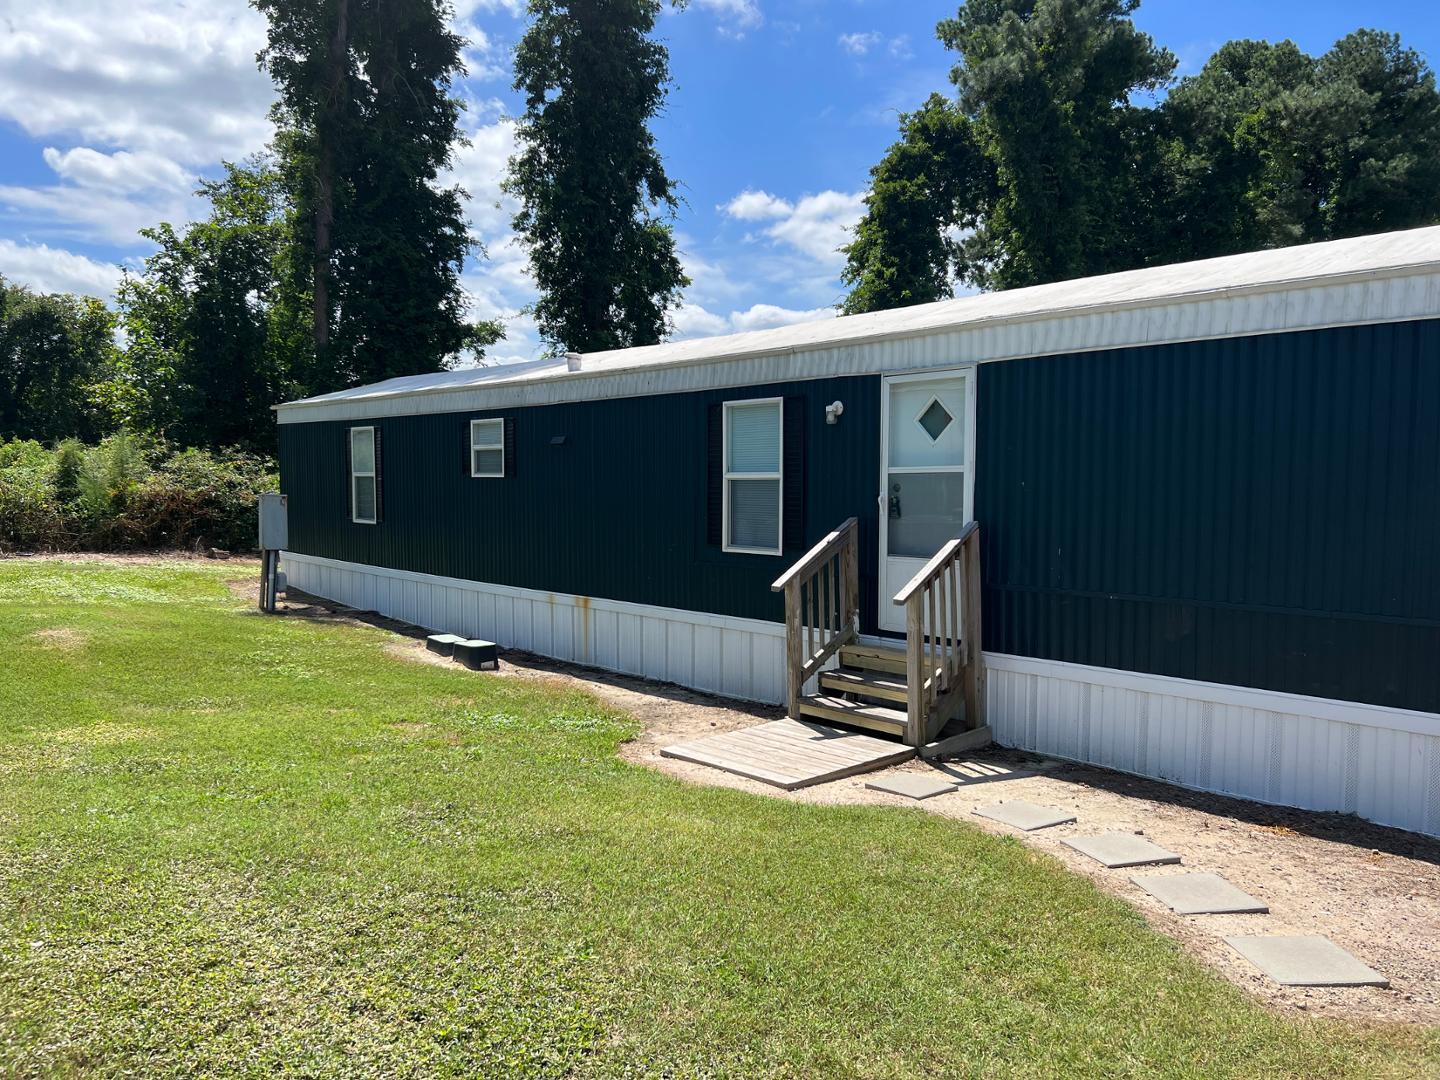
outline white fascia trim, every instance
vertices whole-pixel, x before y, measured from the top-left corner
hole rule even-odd
[[[760,385],[770,382],[885,373],[1062,354],[1440,318],[1440,270],[1431,262],[1411,266],[1322,276],[1016,315],[982,317],[947,325],[891,330],[805,345],[745,350],[653,364],[558,373],[548,377],[468,387],[431,387],[329,402],[293,402],[274,406],[279,424],[505,408]],[[948,336],[956,340],[949,362],[898,364],[873,348],[890,342]]]
[[[488,594],[549,603],[562,603],[568,606],[587,607],[593,611],[604,611],[648,617],[663,617],[716,628],[772,636],[783,643],[786,631],[783,623],[599,598],[552,592],[396,569],[286,551],[281,554],[282,561],[288,560],[350,572],[359,572],[399,580],[467,590],[481,590]]]
[[[1217,704],[1292,714],[1360,726],[1427,736],[1440,736],[1440,714],[1436,714],[1252,688],[1006,654],[985,652],[983,656],[988,670],[1055,678],[1145,693],[1213,702]]]

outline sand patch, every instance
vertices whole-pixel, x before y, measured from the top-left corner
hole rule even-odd
[[[49,733],[46,737],[51,744],[68,745],[108,746],[132,741],[147,740],[155,736],[155,731],[137,725],[103,722],[90,725],[63,729]]]
[[[406,640],[387,643],[383,648],[387,655],[409,662],[451,667],[464,671],[450,659],[428,650],[423,641]]]
[[[89,637],[85,632],[67,627],[44,628],[33,633],[30,637],[43,647],[53,649],[68,651],[80,649],[88,643]]]
[[[451,745],[461,745],[463,740],[459,733],[433,724],[415,721],[405,721],[390,725],[395,732],[403,737],[421,741],[438,740]]]

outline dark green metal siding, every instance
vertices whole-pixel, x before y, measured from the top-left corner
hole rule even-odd
[[[777,621],[783,620],[783,603],[768,586],[807,547],[850,515],[861,517],[861,587],[865,625],[874,626],[880,379],[871,376],[778,384],[735,390],[632,398],[483,412],[387,418],[374,421],[382,431],[384,466],[383,522],[373,526],[349,523],[345,431],[357,421],[281,425],[279,432],[283,490],[289,494],[290,540],[294,551],[335,559],[541,590]],[[806,433],[804,537],[786,536],[783,557],[728,554],[707,543],[706,468],[708,406],[715,402],[770,395],[800,400]],[[470,418],[503,415],[515,419],[513,478],[470,479],[464,440]],[[839,424],[825,425],[823,406],[839,398],[846,406]]]
[[[1001,652],[1429,711],[1440,711],[1440,321],[1327,330],[1014,361],[984,366],[979,381],[976,514],[984,529],[985,648]]]

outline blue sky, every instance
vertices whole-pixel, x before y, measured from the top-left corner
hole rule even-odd
[[[726,332],[824,316],[840,297],[838,247],[859,213],[870,167],[893,139],[897,112],[917,106],[931,90],[947,91],[951,57],[933,37],[936,21],[954,12],[956,4],[870,0],[692,0],[687,10],[663,14],[657,31],[669,43],[675,87],[655,130],[671,175],[678,180],[686,203],[675,225],[693,284],[676,319],[679,336]],[[269,83],[253,64],[265,26],[241,0],[0,0],[0,275],[41,288],[111,295],[122,266],[134,267],[150,248],[135,230],[162,219],[180,222],[204,210],[190,194],[198,177],[214,175],[220,161],[258,150],[268,138]],[[472,231],[489,248],[491,259],[467,267],[465,281],[476,315],[506,318],[509,338],[492,352],[500,360],[530,358],[542,348],[523,309],[534,294],[497,183],[514,141],[508,51],[524,27],[520,0],[459,0],[455,23],[472,42],[463,86],[471,144],[457,159],[453,176],[471,192]],[[1196,71],[1222,41],[1237,37],[1290,38],[1315,54],[1358,25],[1395,31],[1433,63],[1440,57],[1440,17],[1431,0],[1376,0],[1368,4],[1288,0],[1147,0],[1136,22],[1179,56],[1181,74]]]

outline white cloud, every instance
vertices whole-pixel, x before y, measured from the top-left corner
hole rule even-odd
[[[696,6],[713,12],[721,23],[721,32],[727,36],[739,39],[745,37],[745,31],[758,28],[764,23],[764,17],[756,0],[695,0]]]
[[[105,264],[71,252],[41,244],[28,245],[0,238],[0,276],[12,283],[22,284],[41,292],[68,292],[111,300],[121,277],[119,266]]]
[[[730,332],[732,326],[725,317],[714,313],[699,305],[686,301],[673,313],[674,339],[681,339],[714,336]]]
[[[837,37],[837,44],[846,52],[855,57],[864,57],[883,46],[890,57],[896,60],[906,60],[913,56],[909,34],[903,34],[890,38],[887,43],[885,35],[877,31],[867,31],[842,34]]]
[[[791,204],[780,198],[763,191],[747,190],[735,197],[721,208],[728,215],[740,220],[755,221],[786,217],[794,211]]]
[[[121,151],[106,154],[87,147],[76,147],[64,152],[48,146],[42,154],[44,160],[59,177],[86,187],[125,192],[144,191],[148,189],[192,190],[196,178],[170,159],[154,153]]]
[[[765,329],[835,317],[835,308],[792,309],[770,304],[758,303],[745,310],[731,311],[727,316],[715,313],[696,303],[687,301],[674,313],[675,340]]]
[[[63,4],[36,3],[32,0],[0,0],[0,113],[35,138],[64,138],[102,146],[151,151],[183,163],[212,162],[222,156],[240,156],[259,148],[271,135],[267,114],[273,93],[268,77],[256,68],[255,54],[265,43],[265,22],[255,10],[234,0],[190,0],[182,6],[163,0],[68,0]]]
[[[86,146],[63,151],[48,146],[41,155],[60,180],[56,185],[34,187],[0,185],[0,204],[8,214],[35,231],[96,242],[101,241],[123,246],[137,242],[139,229],[167,220],[179,225],[204,210],[201,202],[192,197],[197,178],[170,159],[150,151],[102,153]]]
[[[461,283],[469,297],[469,316],[475,319],[500,319],[506,326],[506,339],[487,350],[486,363],[521,362],[539,357],[545,351],[532,318],[522,312],[538,295],[526,254],[510,225],[519,203],[501,190],[509,159],[516,149],[515,121],[503,115],[503,104],[495,99],[469,101],[467,131],[468,145],[458,148],[450,172],[441,179],[444,184],[458,183],[470,196],[466,209],[472,236],[486,247],[487,258],[469,260]]]
[[[736,331],[758,330],[835,317],[835,308],[823,307],[805,310],[790,309],[769,304],[759,303],[745,311],[733,312],[729,318]]]
[[[452,24],[452,29],[467,41],[462,51],[462,59],[465,65],[466,77],[472,80],[485,81],[510,78],[509,50],[500,46],[487,32],[468,18],[462,18],[457,15]]]
[[[805,196],[793,203],[764,191],[747,190],[719,208],[729,216],[744,221],[767,221],[762,233],[774,242],[788,246],[828,268],[838,269],[843,258],[837,250],[849,241],[850,232],[863,214],[864,192],[845,193],[832,190]]]
[[[842,49],[855,56],[864,56],[884,40],[883,35],[876,31],[841,34],[837,40]]]
[[[454,5],[456,20],[469,19],[478,12],[493,13],[503,11],[513,16],[518,17],[524,14],[526,9],[525,0],[462,0]]]

